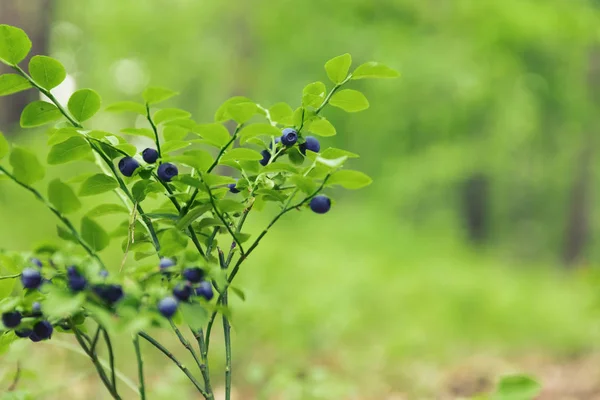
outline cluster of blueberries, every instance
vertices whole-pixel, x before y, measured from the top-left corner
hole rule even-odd
[[[282,136],[275,139],[275,144],[276,146],[280,143],[287,148],[294,146],[297,142],[299,137],[298,133],[295,129],[287,128],[282,131]],[[306,151],[309,150],[318,153],[320,150],[320,145],[319,141],[315,138],[311,136],[307,136],[305,139],[305,142],[300,144],[299,147],[300,152],[304,155],[306,155]],[[265,149],[260,154],[264,157],[259,161],[261,165],[266,166],[269,162],[271,158],[271,152]]]
[[[46,320],[41,320],[35,323],[32,328],[27,328],[17,329],[21,323],[23,317],[42,317],[41,306],[39,302],[36,302],[32,304],[31,312],[23,314],[18,311],[12,311],[3,313],[1,318],[4,326],[9,329],[15,329],[16,336],[23,338],[29,338],[32,342],[37,342],[51,338],[54,329],[51,323]]]
[[[164,182],[169,182],[178,175],[178,169],[173,163],[161,163],[157,170],[157,177]],[[131,177],[140,166],[139,162],[134,157],[124,157],[119,161],[118,166],[120,171],[124,176]],[[149,164],[155,164],[159,157],[157,149],[147,148],[142,151],[142,157],[145,162]]]
[[[195,267],[190,267],[183,270],[182,275],[185,281],[176,284],[172,292],[173,296],[169,296],[162,299],[158,302],[158,310],[165,318],[170,318],[176,313],[179,302],[189,302],[193,295],[203,298],[209,301],[215,296],[210,281],[205,280],[205,273],[201,268]],[[170,272],[167,270],[175,265],[174,260],[167,258],[162,258],[160,262],[160,268],[167,276]]]

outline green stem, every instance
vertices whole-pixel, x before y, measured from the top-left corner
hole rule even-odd
[[[21,273],[19,273],[17,274],[4,276],[0,276],[0,280],[11,279],[17,278],[21,276]]]
[[[83,239],[69,219],[66,217],[48,201],[34,188],[22,182],[4,168],[5,167],[0,166],[0,171],[22,187],[30,192],[52,212],[69,230],[73,236],[89,255],[93,258],[105,269],[107,269],[100,258],[96,253]]]
[[[153,120],[152,119],[150,112],[150,108],[148,103],[146,103],[146,117],[151,126],[155,136],[155,142],[157,147],[157,151],[159,155],[159,158],[162,158],[160,143],[159,137],[158,130]]]
[[[135,349],[138,368],[139,386],[140,400],[146,400],[145,387],[144,375],[143,366],[143,361],[141,352],[140,348],[139,337],[138,335],[134,335],[133,340],[134,347]]]
[[[225,377],[225,399],[230,400],[231,396],[232,374],[232,361],[231,338],[231,328],[227,317],[224,313],[222,316],[226,356]],[[222,293],[222,299],[221,303],[226,307],[228,306],[228,298],[227,287],[225,287]]]
[[[116,393],[117,389],[115,371],[115,359],[112,345],[109,334],[106,330],[107,329],[102,328],[102,331],[105,342],[108,350],[109,358],[109,362],[111,373],[111,378],[113,387]]]
[[[176,334],[178,338],[181,343],[188,351],[191,354],[199,369],[201,369],[202,362],[201,361],[198,357],[198,356],[189,342],[183,335],[181,332],[173,322],[172,320],[168,321],[170,322],[172,328]]]
[[[211,385],[209,368],[208,359],[208,349],[205,343],[204,338],[204,334],[202,330],[197,331],[199,332],[193,332],[198,344],[200,351],[202,362],[200,367],[203,377],[205,383],[205,387],[207,391],[210,395],[213,395],[212,387]]]
[[[143,331],[138,334],[156,348],[175,363],[175,364],[189,379],[194,385],[199,392],[207,399],[211,399],[206,391],[202,388],[200,384],[189,370],[168,350],[153,338]]]

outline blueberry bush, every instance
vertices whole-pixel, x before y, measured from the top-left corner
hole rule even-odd
[[[211,123],[197,123],[186,110],[160,106],[178,93],[165,88],[149,87],[143,92],[141,102],[125,101],[106,106],[107,112],[127,112],[144,121],[144,126],[127,126],[118,133],[86,128],[87,121],[102,109],[100,95],[92,89],[78,89],[64,106],[51,93],[66,77],[66,70],[58,60],[38,54],[30,59],[27,67],[21,65],[32,48],[27,33],[16,27],[0,24],[0,60],[15,71],[0,76],[0,96],[36,89],[44,96],[23,108],[20,121],[22,129],[49,125],[47,163],[42,163],[34,152],[12,144],[0,133],[0,178],[10,180],[33,195],[58,219],[56,242],[23,252],[0,250],[0,312],[2,316],[0,352],[5,352],[13,341],[25,339],[38,342],[60,334],[71,335],[96,368],[99,377],[114,400],[122,398],[111,337],[118,333],[130,333],[136,353],[139,376],[138,394],[141,399],[147,398],[140,341],[145,341],[175,364],[204,398],[214,399],[208,355],[215,320],[222,319],[225,351],[225,378],[226,400],[231,397],[231,315],[228,307],[230,294],[244,299],[244,291],[233,283],[241,267],[278,220],[291,211],[308,209],[318,214],[328,213],[334,204],[324,192],[335,186],[356,190],[370,184],[371,179],[362,172],[343,168],[348,160],[359,156],[351,152],[323,145],[318,138],[336,135],[336,128],[321,114],[329,105],[351,113],[365,110],[370,104],[361,92],[347,87],[355,80],[371,78],[395,78],[399,73],[381,63],[367,62],[351,70],[352,59],[348,53],[327,61],[325,68],[331,87],[322,82],[309,83],[302,91],[300,106],[295,108],[282,102],[265,107],[245,97],[233,97],[219,106]],[[202,376],[193,375],[165,346],[147,332],[152,328],[170,330],[193,357]],[[79,174],[71,179],[51,179],[46,190],[36,187],[46,177],[46,167],[74,163],[95,163],[98,172]],[[244,224],[251,211],[273,213],[269,223],[260,232],[247,232]],[[120,265],[106,265],[100,255],[113,242],[120,242],[123,257]],[[98,204],[84,211],[88,197],[114,192],[116,202]],[[102,222],[105,215],[121,216],[121,223],[114,227]],[[150,139],[153,146],[138,149],[139,137]],[[97,356],[101,345],[108,349],[108,362]],[[182,330],[190,329],[197,343],[192,345]]]

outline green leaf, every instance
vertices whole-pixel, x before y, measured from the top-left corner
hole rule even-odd
[[[159,236],[159,240],[161,244],[161,255],[169,257],[174,256],[178,253],[186,248],[188,240],[188,237],[181,232],[177,229],[173,228],[162,232]]]
[[[72,128],[62,128],[53,130],[48,140],[47,144],[51,146],[61,143],[72,137],[76,136],[80,136],[79,132],[76,128],[70,127]]]
[[[84,158],[92,153],[90,146],[84,138],[80,136],[74,136],[64,141],[57,144],[52,147],[48,155],[47,160],[48,164],[53,165],[62,164]]]
[[[125,153],[129,156],[132,157],[136,154],[137,154],[137,149],[134,145],[126,143],[122,143],[124,144],[120,144],[113,146],[113,147],[120,150]]]
[[[292,116],[292,124],[296,127],[300,127],[305,119],[306,109],[303,107],[298,107],[294,112]]]
[[[50,318],[55,319],[67,318],[67,317],[71,316],[79,311],[85,300],[85,294],[81,293],[74,295],[66,290],[54,285],[47,285],[47,288],[43,289],[48,292],[42,302],[42,307],[44,311]]]
[[[241,103],[230,105],[228,108],[228,113],[234,121],[236,121],[238,124],[242,124],[248,121],[253,116],[257,113],[258,109],[255,103],[249,102]]]
[[[303,90],[302,105],[306,107],[307,106],[311,106],[315,108],[319,107],[322,103],[325,98],[326,92],[326,85],[322,82],[315,82],[307,85]]]
[[[257,161],[263,159],[262,155],[258,152],[254,150],[245,148],[235,148],[228,151],[222,156],[221,161],[233,161],[233,160],[237,161],[244,160]]]
[[[345,89],[335,93],[331,98],[329,102],[332,106],[338,107],[347,112],[358,112],[366,109],[369,107],[369,103],[366,97],[360,92],[356,90],[350,89]]]
[[[237,287],[233,286],[229,286],[229,289],[235,294],[243,301],[246,301],[246,296],[243,290]]]
[[[120,131],[122,132],[129,135],[146,137],[153,140],[156,139],[152,130],[148,128],[125,128]]]
[[[10,155],[9,160],[10,165],[13,167],[13,173],[18,180],[26,184],[30,185],[44,178],[45,174],[44,168],[37,158],[36,155],[20,147],[15,147]]]
[[[146,112],[145,105],[131,101],[123,101],[121,102],[114,103],[108,106],[105,110],[111,112],[133,112],[145,116]]]
[[[333,83],[338,84],[344,81],[348,75],[348,72],[352,62],[352,59],[350,54],[347,53],[340,56],[333,58],[326,62],[325,69],[329,78]]]
[[[62,115],[59,109],[53,104],[43,101],[34,101],[26,106],[22,112],[20,119],[20,125],[24,128],[35,127],[43,125],[56,120],[60,119]]]
[[[310,132],[316,135],[325,137],[332,136],[336,135],[336,129],[327,119],[323,118],[312,119],[307,128]]]
[[[181,302],[179,305],[183,318],[186,324],[194,331],[198,331],[203,329],[205,324],[208,322],[209,316],[208,312],[203,308],[201,304],[197,303],[192,303]]]
[[[241,96],[237,96],[229,99],[224,102],[217,110],[215,114],[215,122],[224,122],[228,120],[232,119],[232,117],[229,113],[229,107],[236,104],[242,103],[253,102],[249,98]]]
[[[194,221],[203,215],[207,212],[212,208],[211,204],[204,204],[197,207],[193,208],[185,215],[178,221],[176,227],[182,230],[186,228]]]
[[[107,232],[97,223],[92,219],[88,217],[83,217],[81,224],[81,233],[82,237],[87,244],[95,251],[100,251],[107,247],[110,242],[110,238]]]
[[[367,186],[372,183],[372,179],[367,175],[359,171],[349,170],[339,170],[331,175],[327,183],[330,185],[339,185],[347,189],[359,189],[363,187]]]
[[[290,181],[294,184],[303,192],[307,194],[312,194],[316,190],[316,186],[315,182],[311,179],[302,175],[297,174],[290,177]]]
[[[367,62],[357,67],[353,73],[351,79],[354,80],[372,78],[395,78],[401,76],[398,72],[391,68],[385,65],[375,62]]]
[[[100,204],[91,210],[87,212],[86,216],[92,218],[106,215],[111,214],[115,214],[120,213],[129,214],[129,210],[123,206],[115,204]]]
[[[174,140],[169,142],[164,143],[161,147],[161,151],[164,155],[165,154],[187,147],[191,145],[191,143],[186,141],[176,141]]]
[[[169,89],[158,87],[149,87],[144,91],[142,96],[146,103],[150,104],[154,104],[162,102],[178,94],[178,93]]]
[[[29,72],[34,81],[42,87],[49,90],[57,86],[64,81],[67,75],[66,71],[63,65],[57,60],[48,56],[36,55],[29,60]]]
[[[212,164],[214,160],[211,154],[207,151],[198,149],[198,150],[185,151],[183,155],[169,157],[170,161],[178,162],[187,165],[200,171],[206,171]]]
[[[263,135],[274,137],[281,136],[281,130],[267,123],[258,123],[249,125],[240,130],[239,135],[240,143],[242,144],[247,142],[251,138]]]
[[[10,146],[8,142],[2,133],[1,131],[0,134],[0,160],[6,156],[9,152],[10,148]]]
[[[190,117],[191,113],[181,109],[175,108],[165,108],[167,109],[162,109],[156,112],[153,117],[154,123],[158,125],[159,124],[170,121],[178,119],[185,119]]]
[[[163,130],[162,134],[163,134],[164,141],[168,142],[169,141],[180,141],[184,139],[189,131],[188,129],[176,126],[166,126]]]
[[[320,156],[319,155],[316,159],[317,162],[325,166],[332,168],[337,168],[343,165],[345,161],[346,161],[348,157],[344,156],[334,159],[326,159]]]
[[[345,150],[330,147],[321,152],[321,154],[320,154],[322,158],[331,159],[339,158],[345,156],[349,158],[357,158],[360,156],[356,154]]]
[[[74,212],[81,208],[81,203],[70,186],[62,182],[58,179],[54,179],[49,183],[48,190],[48,199],[61,213],[66,214]]]
[[[293,109],[287,103],[281,102],[275,104],[269,108],[269,114],[272,121],[279,123],[283,123],[283,121],[290,119],[293,113]]]
[[[268,173],[269,172],[284,172],[297,173],[298,169],[295,167],[289,164],[278,161],[275,161],[268,165],[263,168],[262,172]]]
[[[85,180],[82,184],[79,191],[79,196],[89,196],[98,194],[106,192],[115,189],[119,186],[117,181],[113,178],[107,175],[103,174],[95,174]]]
[[[499,382],[495,393],[492,398],[495,400],[530,400],[535,398],[541,391],[541,385],[534,379],[526,375],[517,374],[515,375],[509,375],[502,378]]]
[[[12,94],[26,90],[32,87],[32,86],[28,80],[21,76],[16,74],[4,74],[0,76],[0,96],[4,96]]]
[[[91,89],[81,89],[72,94],[68,102],[68,108],[74,118],[81,122],[89,119],[99,111],[101,106],[101,99],[98,93]]]
[[[245,205],[242,203],[238,201],[230,199],[223,199],[218,202],[218,207],[221,212],[229,213],[242,211],[245,209]]]
[[[26,33],[21,29],[13,26],[2,24],[0,27],[0,60],[9,65],[15,65],[25,59],[29,52],[32,46],[32,44]]]
[[[198,125],[191,131],[197,134],[201,137],[218,147],[223,147],[231,138],[229,131],[222,124],[218,123],[213,123],[209,124],[204,124]]]

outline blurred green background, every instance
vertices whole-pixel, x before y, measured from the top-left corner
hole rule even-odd
[[[333,1],[245,0],[0,0],[0,22],[21,26],[33,37],[35,52],[53,55],[66,65],[73,87],[92,87],[101,93],[105,105],[118,100],[137,99],[148,84],[165,86],[182,92],[171,104],[190,110],[198,122],[211,122],[216,107],[232,95],[246,95],[266,107],[280,101],[299,105],[303,86],[316,80],[326,81],[323,63],[330,58],[348,51],[359,64],[376,59],[401,71],[401,80],[356,82],[371,101],[370,110],[350,115],[328,108],[324,114],[337,126],[338,135],[321,142],[361,154],[351,165],[370,174],[375,182],[362,192],[335,192],[336,206],[327,216],[300,214],[287,216],[244,267],[239,284],[247,290],[247,302],[234,302],[234,377],[237,399],[408,399],[459,398],[488,390],[500,374],[517,371],[535,373],[545,387],[544,399],[600,397],[598,358],[595,351],[600,338],[596,268],[600,259],[598,104],[600,97],[600,2],[596,0],[337,0]],[[107,398],[97,384],[86,359],[47,343],[32,347],[16,346],[3,364],[9,376],[15,360],[22,359],[34,373],[51,369],[58,380],[40,382],[41,398]],[[55,234],[55,221],[36,201],[9,182],[0,182],[0,247],[23,251]],[[150,358],[152,399],[193,398],[186,382],[151,349],[145,350]],[[43,131],[24,131],[12,125],[27,98],[0,98],[0,129],[11,134],[11,140],[36,146],[43,155],[46,151]],[[115,131],[132,123],[129,117],[101,114],[93,120],[94,127]],[[124,337],[119,366],[133,378],[132,351]],[[258,230],[268,218],[258,216],[250,222]],[[117,245],[105,257],[119,263]],[[73,164],[52,173],[72,173]],[[214,349],[214,363],[222,363],[222,355]]]

